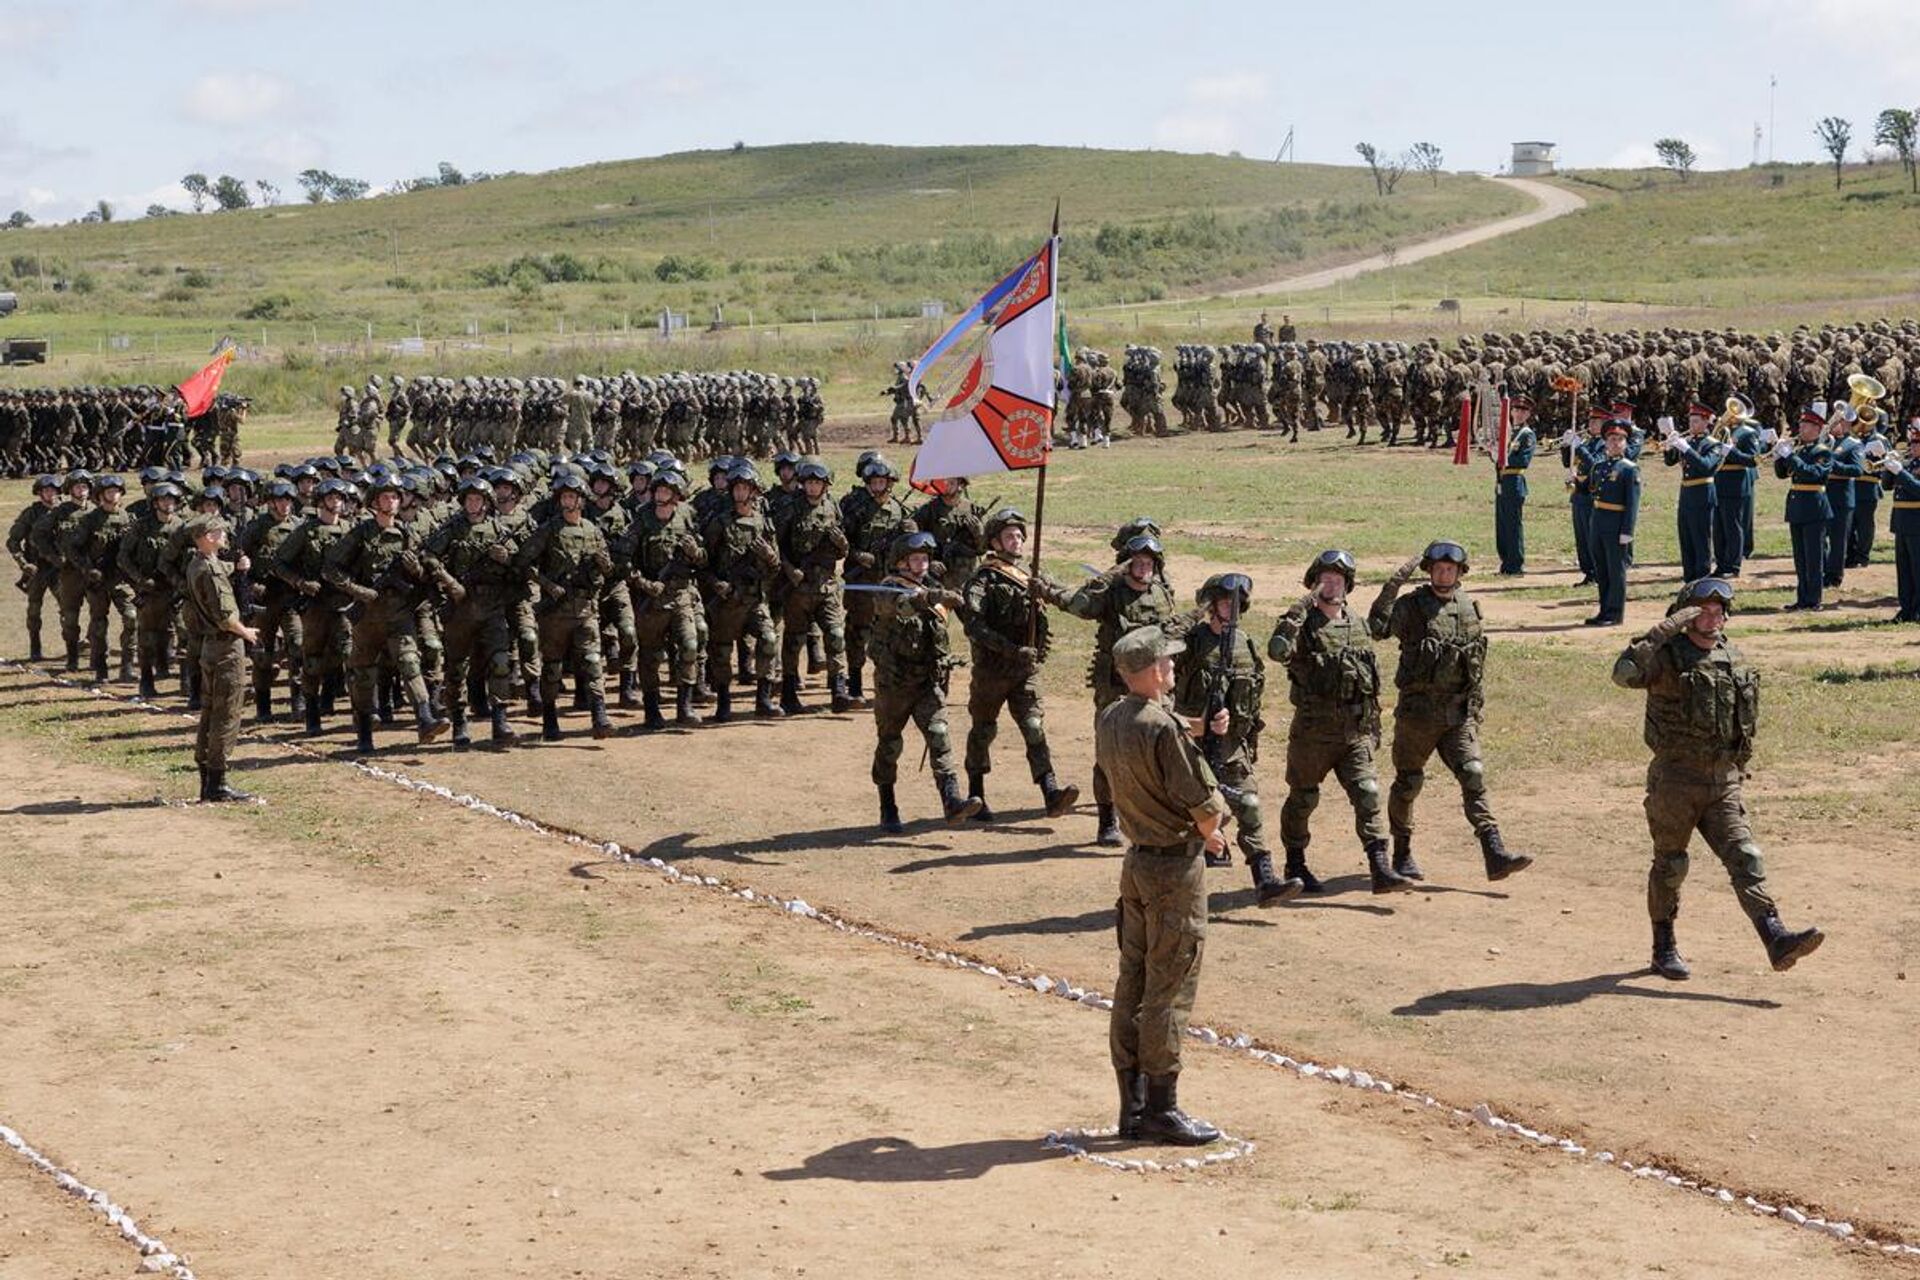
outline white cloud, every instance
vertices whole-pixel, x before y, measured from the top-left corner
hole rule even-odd
[[[1161,117],[1154,125],[1155,144],[1172,150],[1202,152],[1223,152],[1234,149],[1238,126],[1233,117],[1224,112],[1179,111]]]
[[[38,187],[28,187],[22,196],[23,205],[29,212],[46,209],[60,203],[60,197],[54,190]]]
[[[295,107],[298,98],[290,84],[271,74],[255,71],[212,73],[201,76],[188,88],[182,103],[185,114],[202,123],[222,125],[246,124],[277,116]]]
[[[1267,75],[1250,71],[1225,71],[1217,74],[1193,78],[1184,85],[1181,99],[1158,118],[1152,128],[1156,145],[1180,151],[1223,152],[1245,148],[1250,131],[1258,126],[1258,117],[1253,109],[1266,102],[1270,93]]]
[[[1266,75],[1253,72],[1231,72],[1218,75],[1195,78],[1186,87],[1189,100],[1196,103],[1225,106],[1248,106],[1263,102],[1268,98],[1269,82]]]
[[[1746,12],[1770,20],[1776,36],[1785,46],[1797,49],[1802,63],[1816,78],[1826,75],[1823,55],[1844,58],[1845,78],[1897,85],[1920,76],[1920,7],[1909,0],[1741,0]],[[1808,43],[1823,47],[1809,49]]]
[[[327,167],[331,158],[331,150],[325,140],[298,129],[289,129],[257,138],[241,148],[240,157],[247,165],[287,173],[296,173],[311,167]]]
[[[720,92],[717,82],[692,72],[655,71],[602,88],[565,96],[562,100],[522,121],[520,130],[536,132],[557,128],[625,128],[645,119],[649,112],[665,108],[681,108],[709,100]]]

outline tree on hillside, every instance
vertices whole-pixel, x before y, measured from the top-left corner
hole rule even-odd
[[[194,212],[199,213],[203,211],[211,190],[211,185],[205,174],[196,172],[185,175],[181,180],[181,185],[188,194],[193,204]]]
[[[1829,155],[1834,166],[1836,191],[1841,187],[1842,171],[1847,150],[1851,140],[1851,122],[1843,118],[1831,116],[1822,119],[1817,124],[1815,130],[1823,148]]]
[[[260,204],[264,207],[276,206],[280,202],[281,191],[277,184],[265,179],[256,179],[253,184],[260,196]]]
[[[1433,185],[1437,187],[1437,181],[1443,165],[1443,156],[1440,148],[1434,144],[1422,141],[1413,145],[1407,153],[1414,166],[1429,176]]]
[[[1920,141],[1920,118],[1914,111],[1900,108],[1890,108],[1882,111],[1877,118],[1874,137],[1876,144],[1892,148],[1909,177],[1911,191],[1920,192],[1920,173],[1916,173],[1916,148]]]
[[[1376,184],[1376,194],[1385,195],[1385,189],[1383,184],[1378,151],[1371,143],[1362,142],[1355,145],[1355,150],[1367,164]]]
[[[366,195],[371,185],[364,180],[341,177],[334,177],[329,193],[331,199],[337,202],[345,202],[357,200]]]
[[[329,172],[315,167],[300,172],[297,180],[303,189],[308,202],[317,204],[325,201],[337,179]]]
[[[465,185],[467,181],[466,176],[449,162],[440,161],[437,168],[437,185],[441,187],[452,187]]]
[[[1657,140],[1654,145],[1656,153],[1662,164],[1675,172],[1683,182],[1688,180],[1698,157],[1693,148],[1682,139],[1671,137]]]
[[[215,180],[212,189],[213,198],[220,209],[228,211],[251,207],[252,201],[245,183],[236,177],[223,174]]]
[[[1410,153],[1404,153],[1396,159],[1383,158],[1378,149],[1369,143],[1363,142],[1355,145],[1356,152],[1366,161],[1376,185],[1376,194],[1383,196],[1390,195],[1400,178],[1404,174],[1410,163]]]
[[[175,216],[175,211],[162,204],[154,203],[148,206],[145,213],[146,218],[158,218]]]
[[[27,212],[20,210],[15,210],[9,217],[3,225],[8,229],[23,229],[33,225],[35,220]]]
[[[105,223],[113,222],[115,211],[114,207],[108,200],[102,199],[97,202],[94,211],[98,216],[98,221]]]

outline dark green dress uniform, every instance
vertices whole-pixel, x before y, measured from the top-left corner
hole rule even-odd
[[[706,580],[710,597],[707,661],[716,684],[716,720],[725,721],[731,716],[732,665],[728,656],[739,639],[749,640],[756,683],[756,714],[767,718],[782,714],[772,700],[772,682],[779,655],[779,638],[769,609],[780,565],[776,527],[758,502],[748,514],[741,516],[729,501],[729,508],[706,526]]]
[[[1774,469],[1777,477],[1789,481],[1785,513],[1790,532],[1797,584],[1794,611],[1820,607],[1824,582],[1824,539],[1831,516],[1827,482],[1832,466],[1830,449],[1820,440],[1796,447],[1785,457],[1775,456]]]
[[[1663,449],[1663,461],[1668,466],[1680,466],[1680,488],[1676,506],[1679,548],[1683,580],[1690,582],[1710,575],[1714,567],[1714,531],[1719,498],[1716,476],[1726,457],[1727,449],[1710,435],[1702,434],[1687,437],[1685,451],[1673,444]]]
[[[1916,477],[1911,460],[1902,460],[1896,469],[1883,467],[1881,482],[1888,494],[1891,508],[1890,527],[1894,545],[1898,607],[1895,620],[1901,622],[1920,622],[1920,477]]]
[[[207,799],[207,775],[224,775],[241,726],[247,681],[246,643],[228,628],[241,619],[230,567],[225,560],[200,554],[197,550],[191,553],[185,569],[185,606],[196,617],[201,640],[199,657],[201,706],[195,745],[195,760],[202,773],[202,799]],[[188,524],[205,527],[208,518],[200,517]]]
[[[432,741],[450,726],[434,713],[421,664],[415,613],[426,574],[420,555],[421,536],[414,526],[397,517],[385,527],[370,513],[329,546],[322,570],[323,581],[355,602],[350,614],[350,694],[361,752],[372,750],[372,722],[383,661],[401,679],[413,706],[420,742]]]
[[[1266,675],[1253,638],[1242,628],[1235,627],[1231,652],[1225,648],[1225,631],[1216,632],[1206,619],[1194,623],[1183,636],[1185,651],[1175,659],[1174,713],[1183,719],[1204,718],[1217,703],[1229,712],[1227,732],[1216,738],[1209,733],[1202,741],[1202,753],[1211,768],[1233,818],[1237,844],[1249,868],[1269,857],[1256,772],[1260,735],[1265,726],[1261,713]]]
[[[523,577],[512,568],[512,557],[520,542],[514,529],[489,512],[474,520],[462,510],[438,526],[427,538],[422,554],[431,568],[459,586],[444,615],[443,630],[448,708],[452,718],[454,746],[467,743],[468,687],[477,668],[482,677],[493,742],[506,744],[514,737],[506,721],[506,708],[513,695],[511,676],[515,648],[508,617],[515,589]]]
[[[597,602],[605,577],[613,570],[613,556],[599,527],[583,516],[572,522],[558,513],[535,530],[517,550],[512,561],[517,572],[532,574],[541,596],[535,609],[540,642],[543,734],[548,741],[559,738],[557,696],[563,671],[573,670],[586,685],[594,735],[603,738],[612,732],[605,710]]]
[[[1855,508],[1845,566],[1851,568],[1865,568],[1870,565],[1877,532],[1876,528],[1881,484],[1880,458],[1884,456],[1888,446],[1887,438],[1876,429],[1860,438],[1862,474],[1854,480]]]
[[[1125,694],[1125,685],[1113,665],[1112,646],[1122,636],[1142,626],[1176,624],[1177,609],[1170,585],[1158,570],[1143,586],[1136,585],[1127,574],[1126,563],[1131,557],[1122,549],[1118,566],[1081,584],[1061,605],[1066,613],[1098,623],[1087,680],[1092,690],[1096,725],[1105,709]],[[1108,778],[1097,761],[1093,773],[1093,791],[1099,814],[1101,844],[1119,845],[1121,832],[1115,823],[1114,799]]]
[[[1593,508],[1589,526],[1589,552],[1598,591],[1599,608],[1592,625],[1617,625],[1623,621],[1626,595],[1626,578],[1630,540],[1635,530],[1641,489],[1637,464],[1624,457],[1617,459],[1604,456],[1593,463],[1587,482]]]
[[[1498,473],[1495,502],[1496,540],[1502,575],[1518,575],[1525,571],[1524,509],[1528,494],[1527,471],[1533,460],[1537,446],[1537,437],[1531,425],[1524,425],[1511,434],[1505,459],[1501,461]]]
[[[1763,449],[1760,431],[1754,426],[1742,423],[1733,428],[1719,466],[1714,473],[1715,503],[1712,542],[1713,576],[1725,578],[1737,577],[1752,546],[1752,526],[1757,470]]]
[[[1824,531],[1823,554],[1823,586],[1833,588],[1842,587],[1855,510],[1857,482],[1866,475],[1864,454],[1860,440],[1848,436],[1832,440],[1830,447],[1830,466],[1825,484],[1830,513]]]
[[[352,601],[324,578],[327,555],[351,527],[345,516],[326,522],[317,512],[306,517],[280,545],[272,570],[295,594],[301,629],[301,680],[306,711],[306,728],[309,734],[319,733],[333,695],[327,688],[328,679],[344,678],[350,649],[351,630],[345,614]]]
[[[1582,585],[1592,581],[1594,574],[1590,541],[1592,498],[1589,483],[1592,466],[1604,453],[1604,444],[1596,437],[1584,436],[1571,447],[1562,447],[1562,465],[1571,473],[1569,499],[1577,561],[1582,573]]]
[[[1078,802],[1078,787],[1060,787],[1055,779],[1045,724],[1045,707],[1038,674],[1050,650],[1050,622],[1031,597],[1028,571],[996,551],[989,551],[965,586],[962,620],[970,645],[971,663],[968,706],[970,721],[964,761],[971,796],[985,799],[985,778],[992,768],[991,752],[1003,707],[1008,711],[1023,740],[1031,780],[1040,787],[1049,817],[1058,817]],[[1047,599],[1057,602],[1063,598],[1056,586],[1041,584]]]
[[[973,816],[980,808],[979,800],[961,796],[948,727],[945,702],[952,666],[947,616],[959,602],[957,594],[933,588],[901,571],[888,576],[882,584],[906,589],[899,593],[868,593],[878,602],[874,613],[871,651],[874,662],[874,693],[872,704],[877,737],[870,773],[880,795],[883,828],[894,832],[902,827],[893,793],[907,724],[914,723],[925,741],[936,786],[948,821]]]
[[[1614,664],[1612,679],[1619,687],[1646,691],[1644,738],[1654,755],[1647,772],[1645,809],[1653,848],[1647,883],[1648,910],[1655,927],[1656,965],[1668,977],[1685,977],[1683,961],[1670,973],[1662,963],[1661,946],[1673,954],[1673,926],[1689,866],[1688,843],[1696,829],[1726,868],[1739,903],[1768,947],[1776,968],[1786,968],[1819,943],[1818,930],[1811,930],[1811,943],[1789,955],[1779,942],[1793,940],[1781,927],[1766,880],[1762,854],[1751,834],[1742,786],[1759,722],[1759,675],[1724,636],[1704,650],[1669,618],[1627,647]]]
[[[304,520],[292,508],[284,519],[276,519],[269,508],[264,508],[250,519],[237,535],[238,548],[248,559],[258,608],[256,628],[260,636],[253,653],[253,685],[257,720],[266,723],[272,720],[272,691],[276,673],[284,667],[288,682],[292,716],[303,719],[305,713],[301,674],[302,634],[300,596],[274,569],[280,548]]]

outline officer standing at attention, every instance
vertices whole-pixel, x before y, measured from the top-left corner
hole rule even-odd
[[[204,802],[245,801],[254,797],[226,785],[227,759],[236,743],[243,713],[247,671],[246,644],[257,641],[258,633],[242,621],[231,578],[232,568],[219,554],[226,542],[228,526],[220,516],[202,514],[187,523],[194,550],[185,571],[186,606],[197,615],[203,636],[200,654],[201,708],[194,753],[200,776],[200,800]]]
[[[1527,471],[1537,448],[1536,434],[1529,423],[1535,405],[1531,397],[1521,393],[1509,400],[1509,438],[1505,457],[1499,460],[1495,505],[1496,542],[1500,563],[1499,573],[1505,577],[1523,574],[1525,562],[1524,508],[1528,495]]]
[[[1631,422],[1617,415],[1609,419],[1604,430],[1605,455],[1593,464],[1587,481],[1593,508],[1589,528],[1589,556],[1598,590],[1599,610],[1585,625],[1612,626],[1623,623],[1626,592],[1626,572],[1638,511],[1640,485],[1637,465],[1626,456]]]
[[[1713,567],[1713,536],[1719,499],[1715,476],[1725,458],[1726,448],[1708,433],[1715,417],[1707,407],[1695,403],[1688,411],[1688,433],[1683,436],[1675,430],[1671,418],[1661,418],[1661,425],[1665,430],[1663,460],[1667,466],[1681,466],[1680,490],[1676,505],[1679,551],[1684,580],[1691,582],[1707,576]]]
[[[1831,515],[1826,482],[1832,467],[1830,452],[1823,439],[1825,417],[1815,409],[1807,409],[1798,419],[1798,444],[1782,439],[1774,446],[1774,468],[1776,477],[1790,481],[1785,513],[1790,532],[1797,584],[1795,603],[1783,607],[1783,613],[1821,608],[1824,580],[1824,537]]]
[[[1890,494],[1891,509],[1890,530],[1893,535],[1898,605],[1895,622],[1920,622],[1920,477],[1915,470],[1920,464],[1920,422],[1906,428],[1907,455],[1905,459],[1891,453],[1883,460],[1881,468],[1882,484]]]
[[[1571,429],[1562,437],[1561,454],[1570,494],[1570,508],[1577,559],[1582,575],[1579,585],[1591,585],[1595,580],[1590,541],[1591,518],[1593,507],[1589,481],[1592,467],[1605,452],[1600,433],[1608,417],[1608,410],[1596,403],[1590,410],[1586,434],[1574,438]]]
[[[1737,898],[1756,928],[1775,970],[1784,971],[1819,947],[1825,938],[1817,928],[1789,932],[1782,924],[1767,888],[1761,851],[1752,839],[1741,789],[1758,724],[1758,674],[1724,635],[1724,623],[1733,602],[1733,587],[1722,579],[1706,578],[1685,587],[1665,618],[1624,651],[1613,666],[1612,679],[1620,687],[1647,691],[1644,737],[1654,756],[1647,773],[1646,813],[1654,852],[1648,878],[1648,907],[1653,926],[1653,970],[1665,978],[1683,981],[1691,972],[1678,950],[1673,926],[1689,864],[1687,845],[1696,829],[1729,872]]]
[[[1185,647],[1156,624],[1129,630],[1112,646],[1111,663],[1127,690],[1103,709],[1096,724],[1096,761],[1111,783],[1119,823],[1128,844],[1117,903],[1120,958],[1110,1023],[1110,1049],[1120,1091],[1119,1136],[1176,1145],[1203,1145],[1219,1138],[1218,1129],[1179,1110],[1177,1095],[1181,1050],[1202,964],[1207,907],[1202,854],[1224,851],[1227,807],[1186,727],[1162,701],[1175,688],[1174,659]]]

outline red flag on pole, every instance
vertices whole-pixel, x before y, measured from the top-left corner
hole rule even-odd
[[[1453,461],[1455,465],[1467,465],[1469,461],[1474,408],[1474,398],[1470,396],[1461,402],[1459,421]]]
[[[235,356],[235,348],[227,346],[216,354],[212,361],[192,377],[177,385],[176,389],[184,400],[186,417],[197,417],[207,412],[212,405],[225,372]]]

